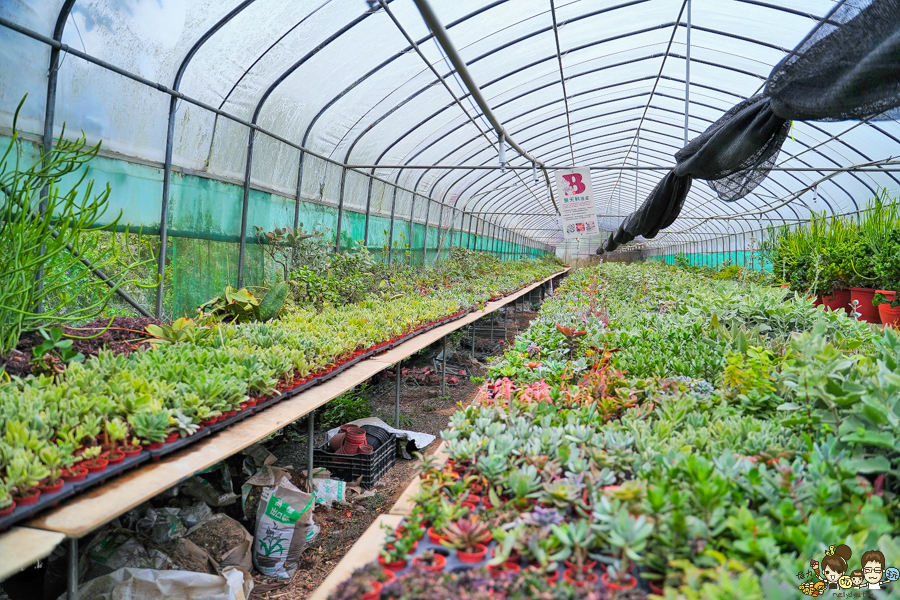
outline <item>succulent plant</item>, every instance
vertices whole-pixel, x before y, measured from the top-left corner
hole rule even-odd
[[[442,540],[442,544],[448,547],[469,552],[475,551],[475,544],[484,544],[491,539],[490,531],[487,525],[476,518],[472,517],[458,520],[454,522],[449,523],[440,530],[441,534],[447,539]]]

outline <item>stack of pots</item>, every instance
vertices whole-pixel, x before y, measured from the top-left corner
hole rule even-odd
[[[373,448],[367,442],[366,431],[360,427],[352,425],[341,425],[340,432],[329,441],[330,446],[333,452],[344,455],[369,454],[373,453]]]

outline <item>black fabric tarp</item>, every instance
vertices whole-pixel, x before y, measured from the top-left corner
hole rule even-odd
[[[793,120],[830,120],[894,118],[898,116],[900,104],[900,0],[846,0],[819,24],[813,33],[771,71],[763,93],[739,103],[676,154],[676,166],[663,178],[639,209],[628,216],[597,252],[609,252],[639,236],[650,239],[674,222],[681,210],[692,179],[705,179],[722,201],[731,202],[744,197],[764,180],[773,166]]]

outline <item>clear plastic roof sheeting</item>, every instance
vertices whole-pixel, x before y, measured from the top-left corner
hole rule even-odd
[[[445,169],[444,165],[498,165],[497,136],[411,0],[48,0],[6,0],[0,4],[0,19],[49,39],[61,23],[61,43],[146,80],[174,89],[205,106],[179,99],[175,106],[171,164],[228,181],[245,181],[250,123],[258,125],[249,173],[251,183],[292,198],[303,176],[303,195],[338,203],[342,177],[326,171],[301,175],[301,148],[482,218],[552,247],[563,239],[543,175],[535,180],[531,170]],[[685,95],[688,90],[688,138],[696,137],[732,106],[758,92],[772,68],[836,5],[832,0],[691,0],[619,0],[434,0],[432,5],[492,110],[514,141],[549,167],[591,166],[600,228],[612,229],[641,203],[670,166],[685,137]],[[678,221],[647,244],[660,247],[804,220],[815,210],[838,214],[854,212],[883,187],[897,194],[900,172],[834,172],[899,154],[900,126],[895,120],[864,122],[796,122],[769,177],[744,199],[725,204],[702,182],[694,183]],[[160,165],[165,161],[170,94],[63,51],[55,107],[56,135],[62,123],[124,156]],[[36,134],[43,130],[50,46],[4,25],[0,37],[0,126],[10,128],[13,109],[26,92],[30,95],[19,126]],[[346,207],[366,206],[369,179],[353,175],[343,183]],[[531,165],[513,149],[506,150],[511,166]]]

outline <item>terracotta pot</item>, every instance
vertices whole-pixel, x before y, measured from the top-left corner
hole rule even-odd
[[[568,568],[563,573],[563,579],[568,582],[573,584],[577,587],[581,587],[587,584],[593,584],[597,582],[598,576],[596,573],[588,571],[582,573],[583,577],[580,581],[575,578],[576,572],[573,568]]]
[[[133,457],[138,455],[142,450],[141,446],[132,446],[122,445],[117,448],[117,450],[123,453],[127,457]]]
[[[180,436],[181,435],[177,432],[168,435],[165,439],[165,443],[172,443],[176,441]]]
[[[164,444],[164,442],[156,442],[154,443],[144,444],[143,447],[148,450],[153,450],[162,448]]]
[[[381,555],[379,555],[378,560],[379,564],[383,566],[387,570],[395,572],[398,572],[404,569],[408,564],[406,560],[396,561],[387,563]]]
[[[426,532],[429,539],[433,544],[440,545],[442,541],[448,539],[444,536],[441,536],[435,531],[433,527],[429,527]]]
[[[822,295],[822,303],[827,309],[832,311],[843,310],[849,314],[851,298],[850,290],[842,289],[832,291],[834,292],[830,295]]]
[[[97,458],[85,462],[81,464],[91,473],[99,473],[103,471],[108,467],[109,461],[105,459]]]
[[[370,581],[369,583],[372,589],[372,591],[362,595],[362,600],[379,600],[381,596],[381,593],[383,585],[381,582],[375,581]]]
[[[10,505],[5,508],[0,509],[0,518],[5,517],[11,514],[15,509],[17,505],[15,501],[12,501]]]
[[[898,328],[900,325],[900,307],[892,307],[888,304],[880,304],[878,307],[879,315],[881,322],[887,327],[891,327]]]
[[[517,573],[521,571],[521,567],[513,561],[508,561],[500,565],[492,565],[488,566],[489,572],[495,577],[507,572]]]
[[[329,445],[332,451],[335,452],[342,447],[346,434],[342,432],[337,434],[329,440]]]
[[[61,472],[61,477],[68,482],[76,482],[84,480],[88,474],[88,470],[82,466],[74,466]]]
[[[582,572],[587,572],[592,570],[597,565],[597,561],[588,561],[581,569]],[[564,564],[570,569],[575,570],[577,569],[577,565],[567,560],[564,560]]]
[[[23,506],[35,504],[38,500],[41,494],[40,488],[35,487],[31,487],[26,489],[23,493],[17,493],[13,494],[13,501],[19,506]]]
[[[858,301],[858,305],[856,309],[861,315],[859,319],[866,322],[877,324],[881,322],[879,317],[877,308],[872,303],[875,293],[875,289],[865,288],[851,288],[851,302]]]
[[[64,480],[60,478],[56,482],[52,484],[48,483],[40,484],[37,486],[41,493],[45,495],[60,492],[64,484]]]
[[[477,563],[484,560],[487,552],[487,547],[483,544],[475,544],[475,550],[472,552],[468,552],[461,550],[457,550],[457,555],[460,561],[466,563]]]
[[[632,589],[636,586],[637,580],[633,576],[629,575],[629,580],[624,584],[610,581],[608,573],[603,573],[601,580],[610,590],[617,591]]]
[[[442,571],[446,563],[446,557],[435,552],[433,564],[426,564],[420,556],[413,559],[413,564],[418,566],[427,571],[437,572]]]

